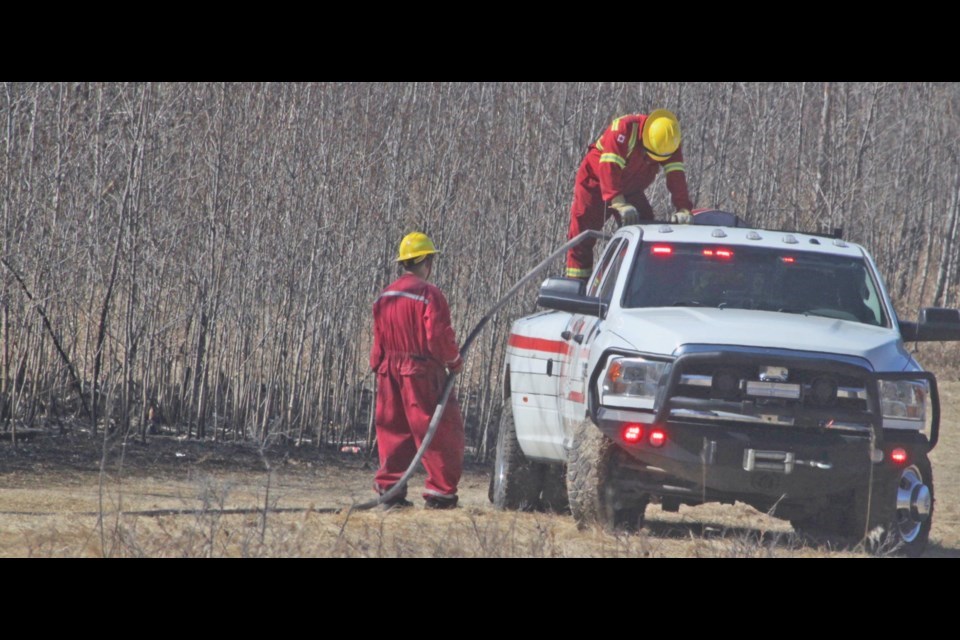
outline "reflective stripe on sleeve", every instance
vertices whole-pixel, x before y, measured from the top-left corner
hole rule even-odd
[[[611,153],[605,153],[601,155],[600,160],[601,163],[614,163],[618,165],[621,169],[626,167],[626,162],[624,158],[617,154]]]
[[[673,163],[669,163],[664,166],[664,173],[669,173],[675,171],[685,171],[684,163],[680,162],[675,162]]]
[[[380,297],[403,297],[407,298],[424,303],[425,304],[430,304],[427,298],[423,296],[402,291],[387,291],[382,293]]]

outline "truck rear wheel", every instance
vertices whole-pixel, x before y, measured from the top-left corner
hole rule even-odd
[[[927,545],[932,524],[934,497],[932,469],[926,453],[916,454],[914,462],[895,472],[898,476],[894,485],[893,478],[877,485],[884,488],[874,491],[858,490],[851,499],[836,499],[830,508],[803,518],[791,519],[794,528],[805,533],[833,535],[840,534],[855,544],[860,543],[868,551],[877,555],[900,555],[910,557],[920,557]],[[869,513],[869,525],[866,518]]]
[[[884,526],[878,541],[870,541],[874,551],[910,557],[919,557],[927,547],[932,524],[934,505],[934,489],[931,463],[925,452],[916,456],[915,460],[899,471],[899,477],[894,495],[886,495],[881,498],[885,503],[892,502],[892,510],[887,509],[883,520]]]
[[[508,399],[503,408],[500,421],[496,448],[496,452],[489,493],[489,499],[498,510],[536,510],[539,506],[540,496],[543,486],[544,470],[542,465],[529,460],[524,454],[517,439],[511,400]]]

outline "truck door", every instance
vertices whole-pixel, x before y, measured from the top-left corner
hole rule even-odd
[[[602,325],[603,319],[595,316],[573,314],[562,335],[569,345],[568,355],[561,373],[559,401],[564,428],[565,438],[569,438],[575,428],[587,413],[589,372],[585,371],[589,359],[590,347],[594,338]],[[586,295],[599,297],[609,302],[629,245],[627,239],[619,238],[611,242],[587,286]]]

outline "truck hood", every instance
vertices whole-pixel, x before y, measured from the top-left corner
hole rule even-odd
[[[697,344],[784,349],[845,355],[867,359],[876,371],[899,371],[910,367],[910,357],[903,348],[899,333],[892,329],[818,316],[753,310],[678,307],[667,308],[622,309],[607,325],[607,329],[638,351],[671,355],[682,345]]]

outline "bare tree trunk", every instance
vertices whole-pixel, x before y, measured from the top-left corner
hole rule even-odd
[[[936,305],[946,305],[948,292],[950,273],[952,275],[957,258],[956,254],[960,249],[960,243],[958,243],[958,230],[960,218],[960,172],[955,179],[955,188],[954,195],[951,199],[950,217],[943,237],[944,241],[937,277],[936,288],[934,298]]]
[[[10,323],[10,290],[8,278],[4,277],[0,294],[0,318],[3,346],[0,368],[0,421],[4,426],[4,430],[11,429],[11,442],[16,445],[15,425],[11,422],[10,399],[10,352],[11,346]],[[12,223],[10,219],[12,211],[12,180],[11,173],[14,131],[14,115],[17,109],[11,90],[10,83],[4,83],[5,108],[6,112],[3,175],[3,238],[0,253],[4,258],[10,254]]]
[[[793,203],[793,227],[795,230],[800,228],[800,214],[801,208],[800,185],[802,175],[804,131],[803,124],[804,120],[805,82],[801,82],[800,86],[799,101],[797,109],[797,135],[796,160],[794,172],[794,180],[791,200]]]
[[[829,164],[828,165],[826,151],[827,142],[830,132],[831,83],[827,82],[823,84],[823,99],[820,116],[816,150],[816,174],[814,184],[813,202],[818,203],[815,209],[815,222],[819,225],[829,218],[830,213],[825,191]]]

